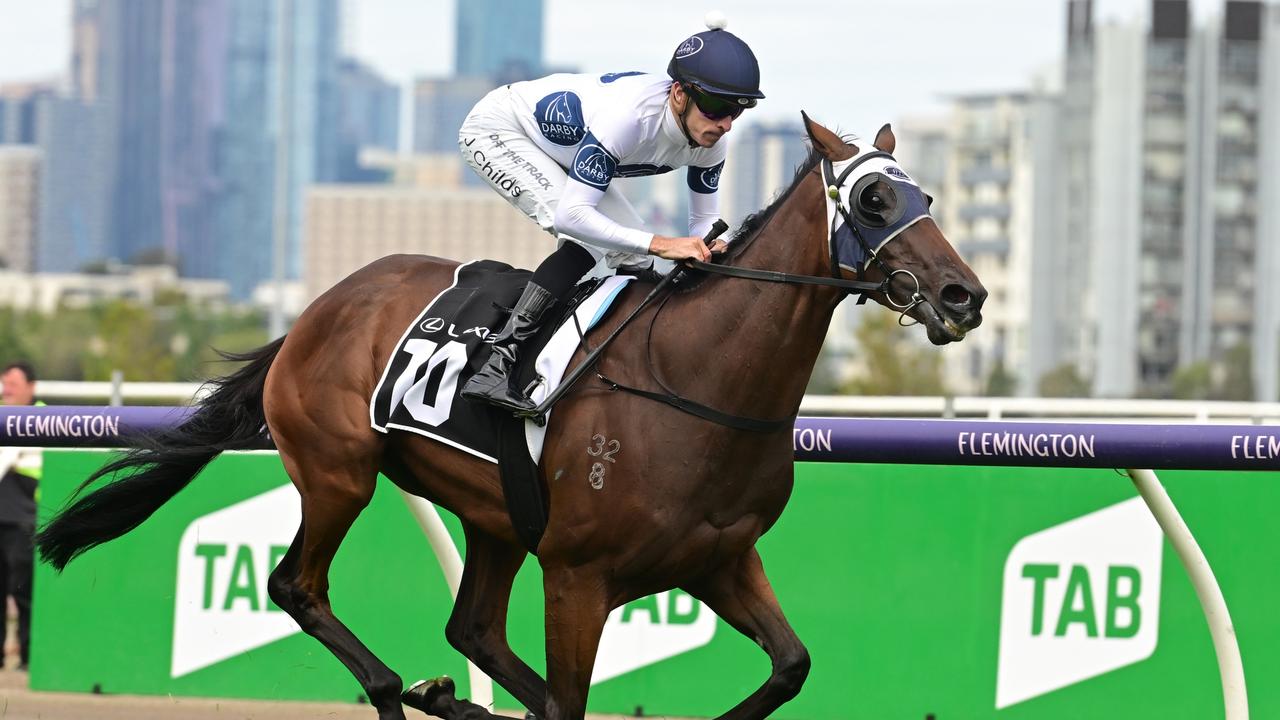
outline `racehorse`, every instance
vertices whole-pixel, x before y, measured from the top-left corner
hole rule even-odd
[[[370,427],[370,398],[396,342],[427,299],[451,285],[456,262],[423,256],[391,256],[365,266],[315,300],[285,337],[237,358],[247,364],[218,382],[188,420],[104,467],[81,486],[81,494],[40,532],[37,543],[43,559],[59,569],[81,552],[133,529],[186,485],[220,452],[252,446],[267,428],[302,501],[302,527],[268,581],[270,597],[353,672],[382,720],[404,720],[403,703],[446,719],[496,717],[455,695],[446,677],[403,690],[401,678],[374,655],[332,612],[327,596],[329,565],[354,520],[371,500],[379,471],[401,488],[449,509],[461,519],[466,541],[464,576],[445,632],[450,643],[541,719],[582,719],[597,648],[608,612],[630,601],[679,586],[762,647],[771,659],[772,673],[758,689],[721,718],[762,719],[798,693],[811,665],[808,654],[781,611],[754,545],[779,517],[794,487],[791,426],[835,308],[853,288],[924,326],[933,344],[953,342],[980,323],[985,290],[917,200],[922,216],[871,246],[863,236],[878,225],[891,228],[913,199],[889,178],[908,177],[889,161],[896,142],[888,124],[864,150],[804,116],[812,150],[784,195],[745,222],[720,264],[740,277],[704,273],[640,311],[599,358],[600,374],[635,386],[671,388],[716,416],[701,416],[598,382],[579,383],[557,404],[539,467],[551,509],[536,555],[544,576],[546,681],[509,649],[505,628],[512,581],[527,552],[517,539],[494,464],[412,433],[379,433]],[[624,290],[619,309],[586,337],[588,344],[618,329],[623,311],[640,307],[642,287]],[[838,240],[836,214],[867,231]],[[876,159],[883,172],[861,175],[853,171],[866,158]],[[608,454],[607,479],[591,478],[593,462]],[[102,477],[110,481],[84,494],[90,484]]]

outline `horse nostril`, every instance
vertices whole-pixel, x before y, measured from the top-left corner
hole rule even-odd
[[[941,298],[947,305],[961,309],[966,309],[972,304],[974,300],[973,296],[968,289],[958,284],[948,284],[941,290]]]

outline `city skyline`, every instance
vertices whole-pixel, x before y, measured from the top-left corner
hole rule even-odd
[[[766,99],[747,121],[794,120],[801,109],[848,132],[869,136],[883,123],[944,111],[951,96],[980,92],[1004,92],[1029,86],[1037,75],[1050,73],[1062,56],[1065,16],[1058,1],[982,0],[960,4],[931,0],[904,0],[891,4],[833,4],[799,0],[782,8],[755,0],[711,3],[696,9],[676,0],[611,5],[604,9],[586,0],[547,0],[543,44],[547,67],[578,67],[588,71],[630,69],[662,72],[671,49],[682,37],[702,29],[703,11],[718,8],[728,15],[729,29],[749,41],[761,60]],[[414,79],[451,76],[454,68],[455,0],[365,0],[345,3],[344,49],[402,88],[406,106]],[[66,75],[70,56],[70,0],[52,0],[37,4],[0,0],[0,16],[13,21],[0,24],[0,84],[51,79]],[[1099,21],[1140,16],[1146,4],[1140,0],[1109,0],[1098,4]],[[1193,0],[1197,17],[1221,11],[1221,0]],[[626,42],[597,42],[601,32],[625,26]],[[817,33],[835,28],[827,39]],[[407,128],[400,144],[408,148]]]
[[[960,253],[987,282],[994,305],[980,339],[946,355],[949,375],[972,392],[1013,379],[1024,393],[1043,378],[1068,369],[1102,395],[1168,394],[1191,365],[1207,365],[1209,382],[1219,387],[1226,372],[1250,379],[1239,391],[1274,398],[1280,295],[1253,280],[1275,264],[1275,222],[1280,78],[1260,69],[1280,67],[1280,7],[1260,0],[1197,4],[1186,0],[1142,0],[1147,10],[1117,15],[1118,0],[1055,0],[1063,22],[1049,68],[1010,86],[951,92],[939,110],[894,117],[901,160],[939,200],[933,213]],[[408,212],[417,217],[491,198],[456,161],[456,130],[469,108],[492,87],[564,66],[525,31],[542,23],[562,32],[573,24],[532,0],[487,0],[461,6],[444,47],[458,73],[412,74],[412,125],[396,130],[398,88],[360,47],[380,33],[352,0],[324,0],[329,12],[278,36],[275,8],[321,8],[311,2],[189,5],[124,0],[74,5],[98,34],[78,32],[70,87],[45,96],[37,142],[43,149],[40,239],[17,239],[42,251],[37,270],[75,268],[104,257],[131,259],[162,248],[186,276],[226,277],[241,299],[266,279],[267,250],[283,237],[284,279],[298,279],[305,259],[313,294],[352,269],[350,256],[318,252],[320,237],[298,238],[304,195],[313,194],[338,229],[338,209],[361,216],[359,227],[380,229]],[[721,214],[732,223],[769,202],[804,154],[803,133],[794,115],[752,113],[729,139],[733,161],[722,188]],[[786,60],[828,80],[822,100],[868,99],[886,89],[873,81],[879,68],[901,67],[903,77],[943,55],[874,53],[864,42],[847,68],[822,72],[821,52],[792,53]],[[684,226],[681,184],[665,177],[627,184],[627,194],[652,231],[679,234]],[[18,87],[0,118],[0,136],[28,133],[31,89]],[[450,231],[444,256],[486,246],[472,222]],[[813,21],[803,2],[765,39],[789,38]],[[282,77],[293,77],[289,98],[276,118],[270,89]],[[866,140],[875,130],[826,120],[822,109],[805,105],[818,120]],[[591,57],[634,53],[638,42],[605,44]],[[369,245],[369,235],[320,234],[340,245]],[[771,16],[754,3],[739,3],[749,24]],[[13,196],[22,206],[21,180],[33,172],[18,159]],[[172,83],[147,83],[159,67],[174,67]],[[292,59],[282,70],[275,62],[283,36]],[[289,145],[276,144],[274,127],[289,124]],[[409,134],[418,157],[395,156]],[[753,43],[766,68],[773,44]],[[167,49],[168,55],[136,50],[148,42]],[[419,181],[448,177],[453,190]],[[1206,18],[1204,8],[1221,6],[1225,14]],[[220,120],[224,96],[236,109]],[[1006,0],[985,0],[987,9],[1003,8]]]

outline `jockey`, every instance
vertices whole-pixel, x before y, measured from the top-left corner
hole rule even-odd
[[[464,120],[458,143],[466,162],[496,191],[560,241],[558,249],[539,265],[512,311],[506,326],[493,338],[491,355],[483,368],[464,386],[462,396],[516,412],[532,410],[535,404],[508,381],[525,341],[535,335],[552,308],[601,260],[631,273],[652,266],[652,256],[678,261],[686,259],[709,260],[711,252],[724,249],[723,240],[708,250],[702,239],[719,216],[717,192],[727,150],[721,139],[744,109],[754,107],[760,98],[758,62],[746,43],[724,29],[723,17],[708,16],[708,30],[691,36],[677,46],[664,76],[634,72],[604,74],[559,74],[500,87],[481,100]],[[689,236],[667,237],[644,231],[642,220],[611,181],[616,178],[664,173],[685,166],[690,194]]]

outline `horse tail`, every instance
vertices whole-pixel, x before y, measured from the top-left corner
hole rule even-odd
[[[35,543],[43,560],[60,571],[83,552],[133,530],[190,483],[199,472],[222,451],[259,447],[265,436],[264,387],[267,374],[284,341],[284,337],[244,354],[219,353],[227,360],[247,362],[234,373],[207,383],[213,390],[197,403],[193,414],[177,426],[134,437],[135,447],[96,471],[76,489],[67,505],[36,534]],[[110,482],[88,493],[82,494],[92,483],[110,476]]]

